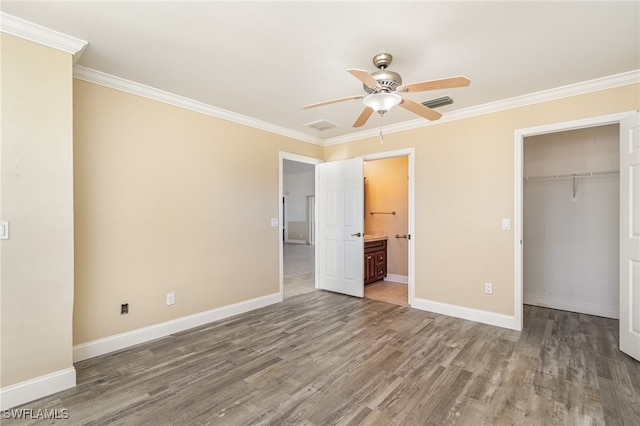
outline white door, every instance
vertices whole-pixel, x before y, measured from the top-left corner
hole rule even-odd
[[[632,116],[622,119],[620,123],[621,150],[620,155],[620,318],[619,322],[620,350],[640,361],[640,114],[636,113]]]
[[[364,191],[363,176],[363,159],[354,159],[324,163],[316,165],[316,288],[359,297],[363,297],[364,292],[363,277],[363,244],[364,224],[363,195]]]

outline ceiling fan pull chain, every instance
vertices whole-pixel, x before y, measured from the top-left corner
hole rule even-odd
[[[383,124],[384,114],[380,114],[381,120],[379,136],[380,144],[382,144],[384,143],[383,134]]]

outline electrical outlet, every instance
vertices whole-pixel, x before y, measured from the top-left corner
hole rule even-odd
[[[484,290],[485,294],[492,294],[493,292],[492,283],[490,282],[486,282],[484,285]]]
[[[129,306],[128,303],[123,303],[125,304],[121,304],[121,310],[120,314],[123,315],[128,314],[129,310]]]
[[[169,305],[173,305],[175,302],[175,294],[172,292],[166,294],[166,304]]]

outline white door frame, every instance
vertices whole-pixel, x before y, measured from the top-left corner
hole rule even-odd
[[[307,240],[307,244],[311,245],[315,245],[315,226],[316,228],[315,219],[315,195],[306,196],[306,211],[307,233],[308,235]]]
[[[369,161],[400,157],[408,157],[408,173],[409,177],[408,188],[408,233],[411,238],[407,240],[408,244],[408,302],[409,306],[413,306],[415,301],[415,242],[416,238],[415,231],[415,148],[407,148],[398,150],[377,153],[371,154],[367,154],[360,156],[365,161]]]
[[[563,122],[516,130],[514,145],[514,224],[513,228],[514,233],[514,328],[522,331],[523,323],[523,247],[522,243],[523,233],[523,161],[524,141],[525,137],[590,127],[612,124],[619,124],[621,119],[635,113],[635,110],[626,112],[572,121]]]
[[[283,161],[288,160],[315,165],[323,162],[322,160],[310,157],[303,156],[291,153],[280,151],[279,154],[279,190],[278,203],[279,207],[278,220],[279,261],[279,297],[280,301],[284,301],[284,287],[283,283],[284,277],[283,267],[284,261],[283,251],[284,247],[283,242],[283,235],[282,233],[284,228],[283,217],[283,205],[282,201],[284,196],[283,179]]]

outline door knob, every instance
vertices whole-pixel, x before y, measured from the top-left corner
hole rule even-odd
[[[351,234],[351,236],[360,237],[362,235],[359,231],[358,233]]]

